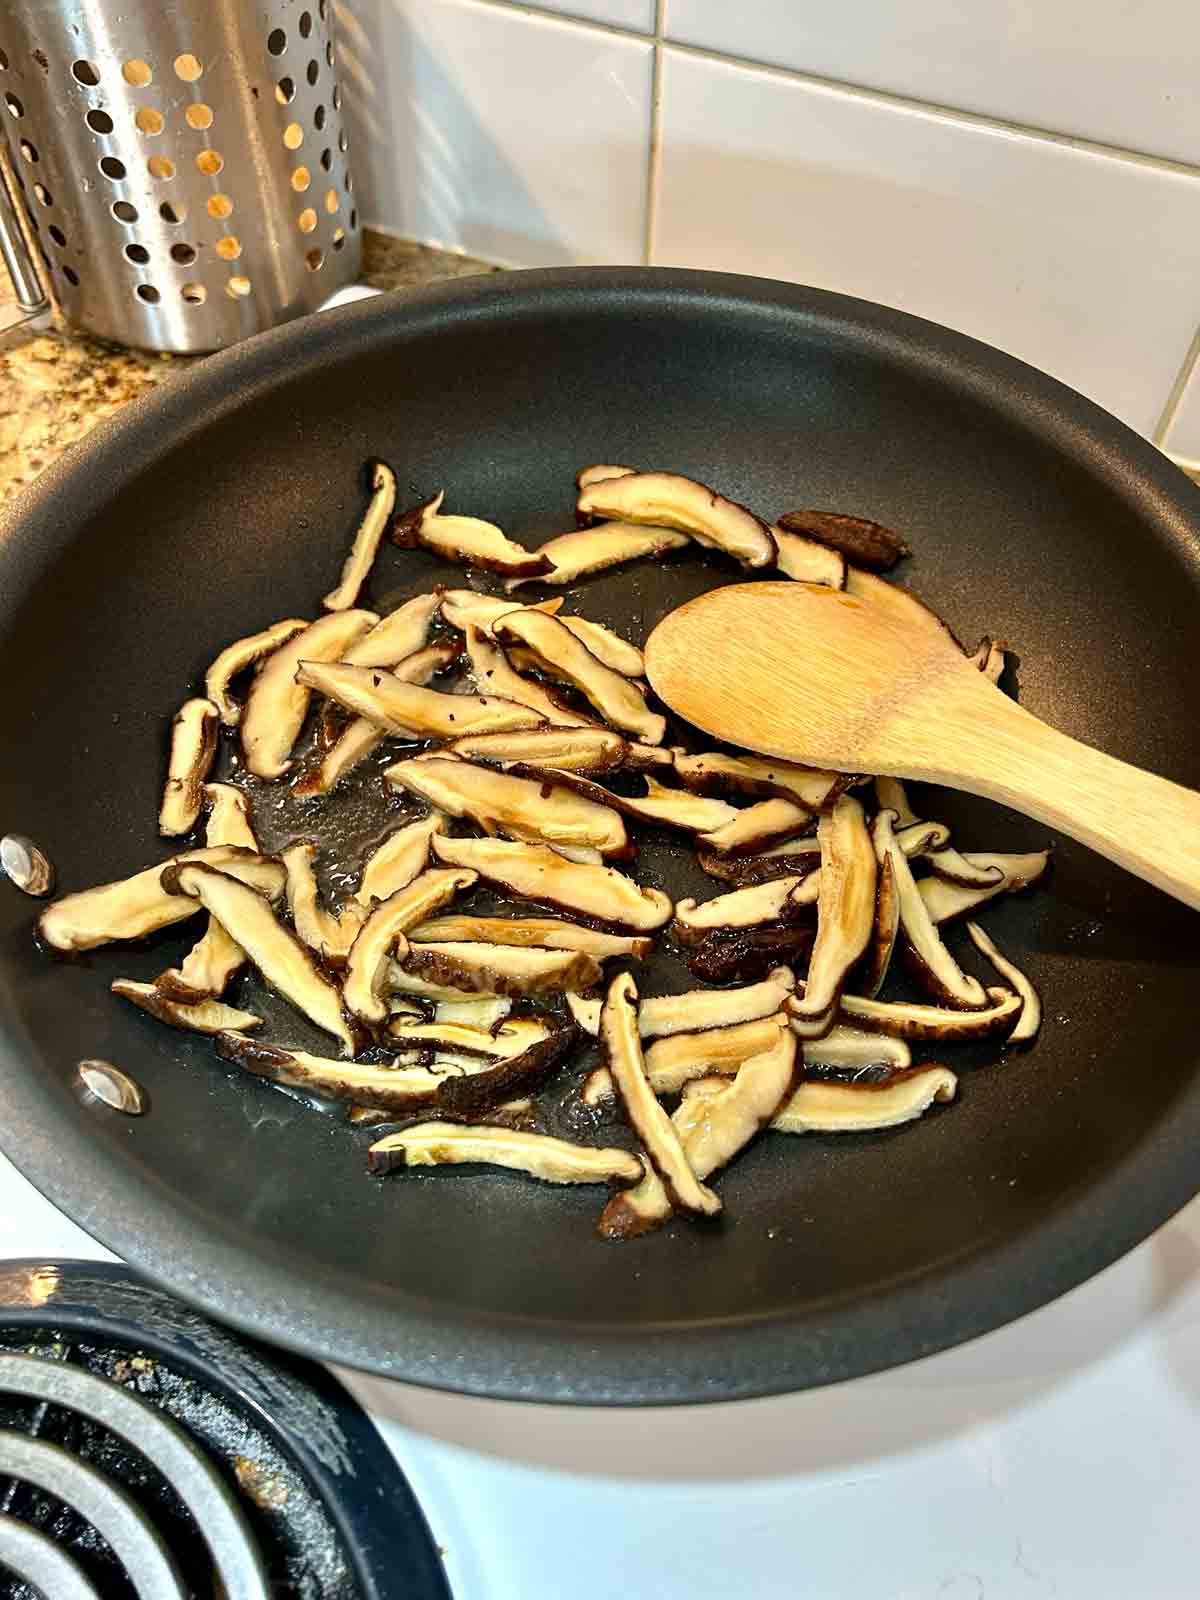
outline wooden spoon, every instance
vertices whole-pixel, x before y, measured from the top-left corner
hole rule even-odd
[[[926,781],[963,789],[1018,809],[1081,842],[1200,910],[1200,794],[1132,767],[1062,734],[1018,706],[971,664],[941,620],[907,592],[872,575],[853,572],[846,593],[798,582],[737,585],[710,591],[665,617],[645,644],[647,674],[656,693],[681,716],[722,741],[817,767]]]

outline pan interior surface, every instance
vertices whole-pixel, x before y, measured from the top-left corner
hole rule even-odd
[[[769,517],[800,505],[854,512],[899,528],[916,554],[901,573],[969,645],[986,632],[1012,641],[1022,704],[1075,736],[1200,788],[1200,725],[1187,711],[1200,650],[1200,496],[1153,450],[1079,397],[1004,356],[898,313],[811,291],[701,274],[581,271],[500,276],[312,319],[201,365],[76,454],[0,526],[0,820],[47,851],[66,890],[121,876],[168,853],[154,832],[169,718],[221,646],[282,616],[313,616],[337,576],[363,502],[362,463],[377,455],[393,464],[406,502],[446,488],[446,509],[487,517],[530,544],[573,526],[573,473],[590,460],[626,461],[696,475]],[[768,1393],[845,1378],[936,1350],[1012,1319],[1093,1273],[1160,1224],[1200,1186],[1200,1091],[1194,1023],[1200,920],[1065,839],[1046,888],[990,910],[988,928],[1042,989],[1047,1019],[1035,1050],[956,1049],[942,1057],[961,1074],[958,1103],[888,1134],[763,1139],[720,1182],[728,1213],[716,1227],[680,1223],[627,1247],[593,1237],[601,1190],[561,1190],[478,1170],[366,1178],[362,1135],[215,1058],[207,1040],[169,1031],[109,996],[114,977],[149,978],[183,954],[193,929],[59,963],[34,949],[31,902],[8,888],[0,896],[3,1148],[48,1195],[136,1266],[230,1322],[303,1351],[439,1387],[542,1400],[667,1403]],[[717,556],[691,552],[583,581],[567,606],[641,641],[667,610],[738,571]],[[962,848],[1038,849],[1046,830],[981,801],[929,791],[926,811],[953,823]],[[81,1056],[113,1060],[146,1087],[152,1114],[129,1120],[80,1103],[70,1084]],[[365,594],[376,609],[461,575],[422,554],[385,548]],[[643,860],[668,891],[713,893],[682,845],[662,841]],[[659,959],[638,973],[643,992],[685,985],[678,963]]]

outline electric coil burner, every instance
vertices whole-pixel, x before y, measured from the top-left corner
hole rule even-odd
[[[394,1460],[365,1414],[324,1368],[249,1343],[137,1278],[125,1268],[84,1262],[0,1264],[0,1600],[384,1600],[449,1600],[449,1591],[425,1522]]]

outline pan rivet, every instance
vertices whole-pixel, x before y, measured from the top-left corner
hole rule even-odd
[[[0,873],[25,893],[35,896],[45,896],[52,892],[55,880],[54,866],[39,848],[28,838],[18,835],[7,835],[0,839]]]
[[[89,1058],[79,1062],[77,1068],[78,1085],[89,1096],[117,1111],[133,1116],[144,1114],[148,1107],[148,1099],[144,1090],[127,1074],[110,1063],[98,1058]]]

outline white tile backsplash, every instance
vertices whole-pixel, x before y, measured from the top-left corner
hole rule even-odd
[[[1026,359],[1091,396],[1144,433],[1153,429],[1191,341],[1200,310],[1200,175],[1189,177],[721,62],[667,50],[663,78],[661,198],[655,260],[665,264],[719,268],[810,283],[894,305],[963,330]]]
[[[741,57],[1200,165],[1200,14],[1195,0],[1000,0],[839,0],[835,8],[787,0],[669,0],[666,33],[672,39]]]
[[[540,8],[573,17],[591,20],[638,32],[654,33],[655,24],[656,0],[536,0]]]
[[[1196,364],[1192,370],[1163,442],[1163,448],[1171,455],[1195,469],[1200,469],[1200,364]]]
[[[639,262],[643,255],[653,47],[646,41],[475,0],[342,0],[339,51],[364,220],[411,237],[509,265]]]

